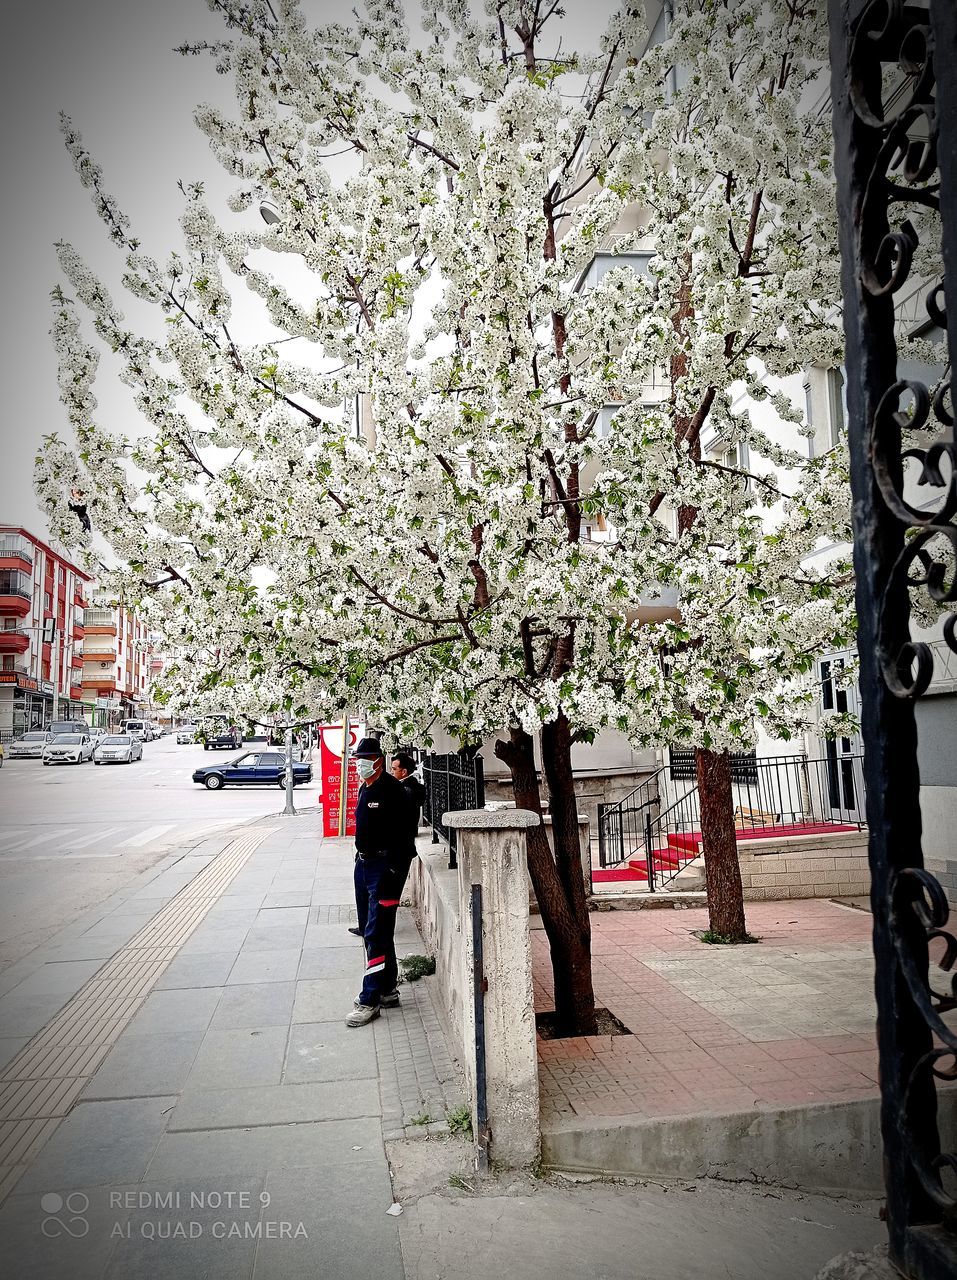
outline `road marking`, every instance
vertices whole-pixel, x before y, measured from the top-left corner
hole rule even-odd
[[[66,829],[58,828],[47,834],[38,836],[23,843],[17,842],[16,846],[19,852],[32,848],[55,839],[61,838],[76,829],[68,828]]]
[[[149,828],[124,841],[120,842],[119,848],[133,847],[140,848],[153,841],[166,832],[172,830],[177,824],[173,823]]]
[[[0,830],[0,840],[5,844],[10,844],[15,843],[17,839],[27,834],[32,829],[28,828],[21,829]]]
[[[99,830],[92,834],[75,841],[68,841],[70,850],[81,849],[124,829],[120,827],[114,827],[114,828]]]

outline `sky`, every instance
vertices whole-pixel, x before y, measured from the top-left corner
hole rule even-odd
[[[69,425],[58,399],[55,362],[48,334],[51,316],[50,290],[60,279],[53,243],[68,239],[110,287],[134,329],[146,305],[123,298],[119,283],[123,256],[111,245],[63,146],[58,119],[61,109],[70,115],[104,174],[104,183],[130,218],[144,250],[162,262],[179,241],[178,216],[183,204],[176,181],[204,180],[211,205],[221,207],[234,184],[219,168],[191,118],[194,107],[205,100],[230,108],[230,79],[216,75],[210,58],[183,57],[172,51],[182,42],[222,38],[223,25],[200,0],[51,0],[11,7],[5,16],[8,56],[0,83],[5,130],[0,131],[0,171],[3,175],[0,223],[4,332],[0,349],[2,466],[0,470],[0,523],[22,524],[42,538],[47,532],[32,489],[32,462],[44,435],[56,431],[69,439]],[[96,391],[99,423],[128,431],[136,425],[129,391],[118,382],[108,353],[101,362]],[[567,0],[564,47],[594,48],[614,0]],[[303,8],[311,22],[349,19],[353,0],[304,0]]]

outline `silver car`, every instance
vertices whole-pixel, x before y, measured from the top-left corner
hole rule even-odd
[[[44,746],[42,754],[43,765],[72,763],[78,764],[91,759],[93,750],[92,740],[87,734],[74,733],[58,735]]]
[[[177,744],[191,744],[195,742],[195,737],[197,730],[197,726],[189,724],[179,726],[176,732],[176,740]]]
[[[96,765],[111,763],[130,763],[143,758],[143,749],[142,742],[137,738],[129,734],[106,735],[95,747],[93,753],[93,760]]]
[[[12,741],[7,748],[7,752],[10,758],[41,758],[45,745],[51,740],[51,735],[45,731],[31,731]]]

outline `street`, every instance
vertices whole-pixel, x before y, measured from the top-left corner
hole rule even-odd
[[[173,734],[144,745],[143,761],[98,767],[90,763],[44,767],[39,759],[7,759],[0,773],[0,971],[20,959],[84,911],[104,900],[158,861],[172,846],[186,851],[216,831],[282,810],[284,794],[276,787],[234,787],[213,793],[191,781],[192,770],[201,765],[237,758],[239,751],[204,751],[200,745],[177,745]],[[315,804],[316,784],[296,789],[297,805]]]

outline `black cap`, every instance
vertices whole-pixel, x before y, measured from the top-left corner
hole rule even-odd
[[[375,758],[382,757],[383,753],[379,740],[371,737],[360,739],[360,741],[352,754],[356,758]]]

